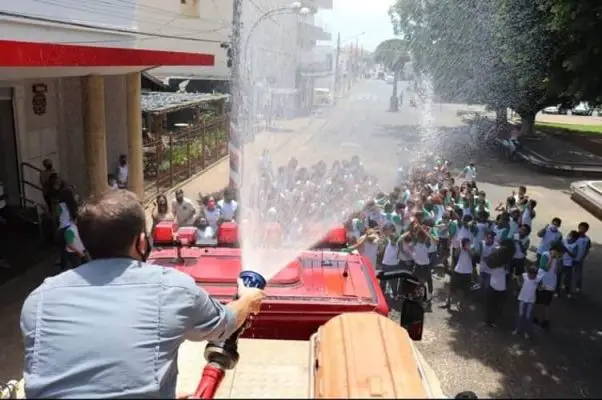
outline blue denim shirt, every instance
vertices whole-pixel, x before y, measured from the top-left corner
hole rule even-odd
[[[28,296],[21,312],[21,327],[25,348],[24,382],[27,398],[175,398],[178,348],[184,340],[224,340],[236,330],[236,316],[195,284],[192,278],[174,269],[147,264],[129,259],[93,260],[77,268],[48,279]]]

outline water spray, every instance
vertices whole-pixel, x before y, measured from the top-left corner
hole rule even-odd
[[[207,363],[203,370],[202,376],[195,392],[194,398],[201,398],[210,399],[214,397],[224,377],[227,370],[231,370],[235,368],[239,360],[238,345],[238,340],[242,334],[252,323],[250,318],[227,339],[223,342],[209,342],[205,348],[204,355]],[[267,284],[266,278],[254,271],[242,271],[239,276],[244,286],[250,288],[257,288],[263,290]],[[238,294],[235,294],[234,301],[239,298]]]

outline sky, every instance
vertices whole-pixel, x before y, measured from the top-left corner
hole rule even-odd
[[[340,32],[342,45],[355,41],[356,36],[360,45],[369,50],[374,50],[381,41],[394,37],[391,22],[388,13],[388,9],[396,1],[392,0],[334,0],[333,10],[320,11],[320,18],[326,23],[330,25],[334,44],[336,43],[337,32]],[[366,33],[360,36],[357,35],[364,32]]]

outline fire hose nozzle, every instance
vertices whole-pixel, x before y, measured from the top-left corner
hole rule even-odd
[[[235,368],[239,359],[239,355],[237,349],[237,344],[238,340],[248,325],[248,320],[239,328],[224,342],[209,342],[205,348],[204,357],[208,363],[216,365],[225,370],[230,370]],[[239,276],[242,281],[244,286],[253,288],[264,289],[267,284],[266,279],[259,273],[252,271],[242,271]],[[238,293],[234,298],[236,300],[238,297]]]

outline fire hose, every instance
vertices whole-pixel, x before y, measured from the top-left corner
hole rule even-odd
[[[238,344],[238,339],[242,334],[250,325],[252,321],[249,319],[227,339],[223,342],[211,342],[207,344],[204,353],[204,357],[207,363],[203,370],[201,378],[194,394],[193,398],[209,399],[213,399],[225,375],[226,371],[234,369],[239,361]],[[245,287],[264,289],[267,283],[265,279],[259,274],[253,271],[243,271],[239,276]],[[234,300],[238,300],[238,294],[235,294]]]

